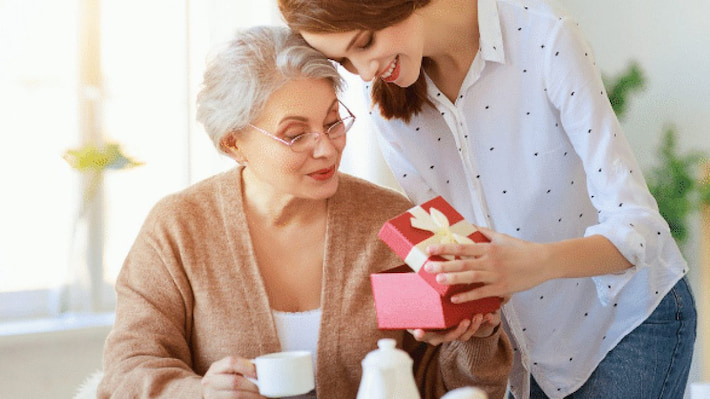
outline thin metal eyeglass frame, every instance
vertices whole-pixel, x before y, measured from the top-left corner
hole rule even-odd
[[[339,100],[338,101],[340,106],[344,107],[349,116],[344,117],[329,127],[326,132],[310,132],[304,133],[289,141],[283,139],[263,129],[249,123],[248,126],[289,147],[295,153],[307,152],[307,150],[299,151],[294,150],[292,146],[298,140],[304,140],[303,136],[310,135],[316,135],[314,142],[316,144],[322,135],[326,135],[330,140],[330,131],[339,124],[343,124],[344,130],[342,134],[335,138],[344,137],[353,125],[356,119],[355,115],[350,111],[348,107]]]

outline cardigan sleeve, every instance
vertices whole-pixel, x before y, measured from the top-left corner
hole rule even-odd
[[[156,233],[144,227],[128,255],[116,282],[117,304],[115,324],[106,342],[103,363],[105,376],[99,387],[98,398],[198,398],[202,396],[200,378],[193,370],[189,342],[191,331],[191,292],[183,270],[178,266],[177,255],[168,245],[155,238]]]
[[[473,338],[466,342],[454,341],[437,346],[433,346],[415,341],[411,335],[406,334],[403,345],[408,349],[414,360],[414,374],[422,395],[422,399],[438,399],[447,392],[454,389],[467,386],[475,386],[485,391],[490,399],[504,399],[506,391],[508,375],[512,365],[512,348],[507,336],[499,327],[491,336],[484,338]]]

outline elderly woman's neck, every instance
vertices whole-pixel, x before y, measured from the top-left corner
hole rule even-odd
[[[250,223],[256,223],[262,227],[279,228],[304,226],[322,222],[327,214],[327,199],[305,199],[279,193],[266,186],[247,182],[242,180],[242,190],[244,208]]]
[[[245,198],[245,209],[250,220],[257,222],[264,227],[282,228],[289,227],[307,226],[316,223],[320,224],[323,220],[327,212],[327,204],[326,200],[313,200],[292,197],[279,199],[269,198],[259,201],[255,201]]]

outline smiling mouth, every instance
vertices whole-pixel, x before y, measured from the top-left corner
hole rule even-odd
[[[400,72],[399,63],[399,55],[394,58],[394,59],[391,63],[388,68],[388,69],[379,77],[386,82],[392,82],[396,80],[399,76],[399,70]]]

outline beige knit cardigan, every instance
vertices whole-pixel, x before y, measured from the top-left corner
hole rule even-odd
[[[127,257],[116,283],[117,299],[116,322],[105,344],[103,364],[105,376],[99,387],[99,398],[201,398],[201,377],[213,362],[231,355],[250,358],[281,350],[268,299],[251,243],[243,206],[240,174],[242,169],[238,167],[205,180],[160,201],[150,213]],[[381,337],[391,337],[415,359],[415,377],[425,398],[438,398],[448,390],[472,384],[485,389],[492,398],[503,398],[512,358],[510,344],[501,331],[488,338],[435,346],[418,343],[405,331],[379,331],[377,325],[368,274],[400,265],[401,261],[376,237],[383,222],[410,208],[410,203],[399,194],[341,173],[339,189],[329,201],[321,297],[322,317],[317,348],[316,389],[320,399],[355,398],[362,373],[360,362]],[[288,268],[288,259],[284,259],[283,267]]]

